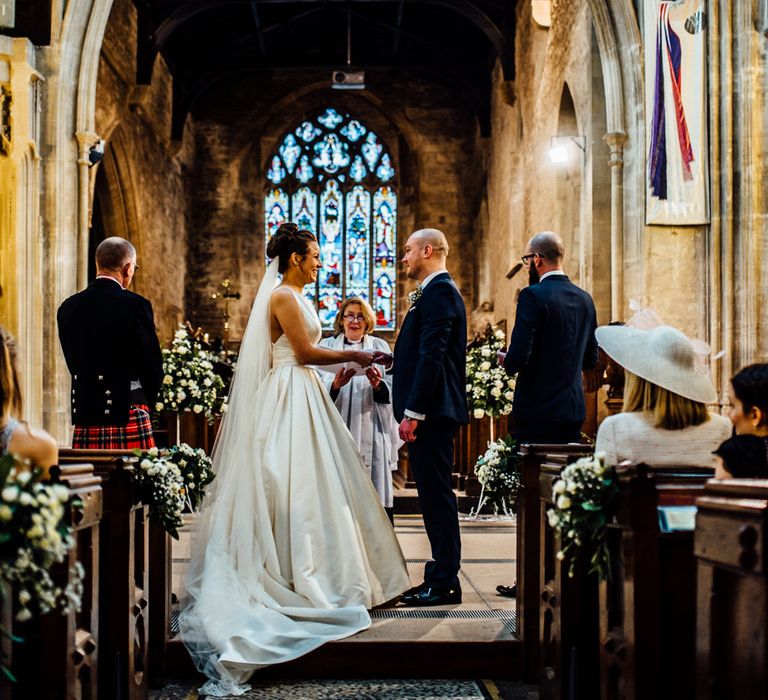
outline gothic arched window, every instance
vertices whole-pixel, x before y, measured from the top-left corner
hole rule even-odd
[[[395,172],[390,154],[377,135],[348,114],[328,108],[314,119],[305,121],[285,135],[268,164],[265,203],[265,238],[267,242],[282,222],[293,221],[317,235],[323,264],[316,287],[310,295],[316,304],[323,328],[330,329],[342,300],[350,296],[359,296],[370,302],[375,311],[377,330],[395,330],[395,261],[397,222],[397,193],[394,185]]]

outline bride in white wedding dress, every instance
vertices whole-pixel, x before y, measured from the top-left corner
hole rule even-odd
[[[334,351],[316,347],[322,331],[314,306],[301,294],[303,285],[314,282],[321,264],[315,236],[285,223],[269,242],[268,255],[273,258],[260,287],[246,328],[226,413],[212,454],[216,476],[196,526],[186,584],[188,596],[180,616],[180,634],[199,670],[209,678],[199,693],[220,696],[244,694],[250,687],[242,684],[257,668],[298,658],[328,641],[350,636],[371,626],[368,610],[398,596],[410,586],[403,555],[354,441],[312,365],[354,362],[368,366],[372,356],[361,351]],[[282,284],[275,288],[278,272],[283,274]]]

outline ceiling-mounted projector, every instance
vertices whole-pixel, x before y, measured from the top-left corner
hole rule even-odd
[[[332,87],[335,89],[365,89],[365,75],[364,71],[334,71],[332,74]]]

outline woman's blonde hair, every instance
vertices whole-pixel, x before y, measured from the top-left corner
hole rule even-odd
[[[623,412],[653,411],[655,420],[655,426],[670,430],[678,430],[691,426],[699,425],[710,419],[705,403],[697,402],[665,389],[630,372],[625,369],[625,378]]]
[[[10,416],[22,418],[23,405],[17,368],[17,346],[14,337],[0,325],[0,425],[4,425]]]
[[[352,304],[359,304],[362,310],[366,325],[365,333],[367,334],[373,331],[375,327],[375,315],[369,303],[360,297],[349,297],[342,302],[334,322],[334,331],[336,335],[344,333],[343,318],[346,309]]]

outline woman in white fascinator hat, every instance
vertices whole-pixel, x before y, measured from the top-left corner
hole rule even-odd
[[[605,419],[599,427],[596,442],[596,451],[605,453],[607,462],[613,464],[626,460],[641,461],[653,466],[678,465],[715,467],[715,460],[711,452],[731,433],[730,423],[725,417],[709,412],[705,406],[718,398],[706,365],[697,361],[694,343],[682,332],[668,325],[659,325],[647,329],[625,326],[602,326],[595,331],[598,344],[612,360],[624,368],[625,380],[623,412]]]

